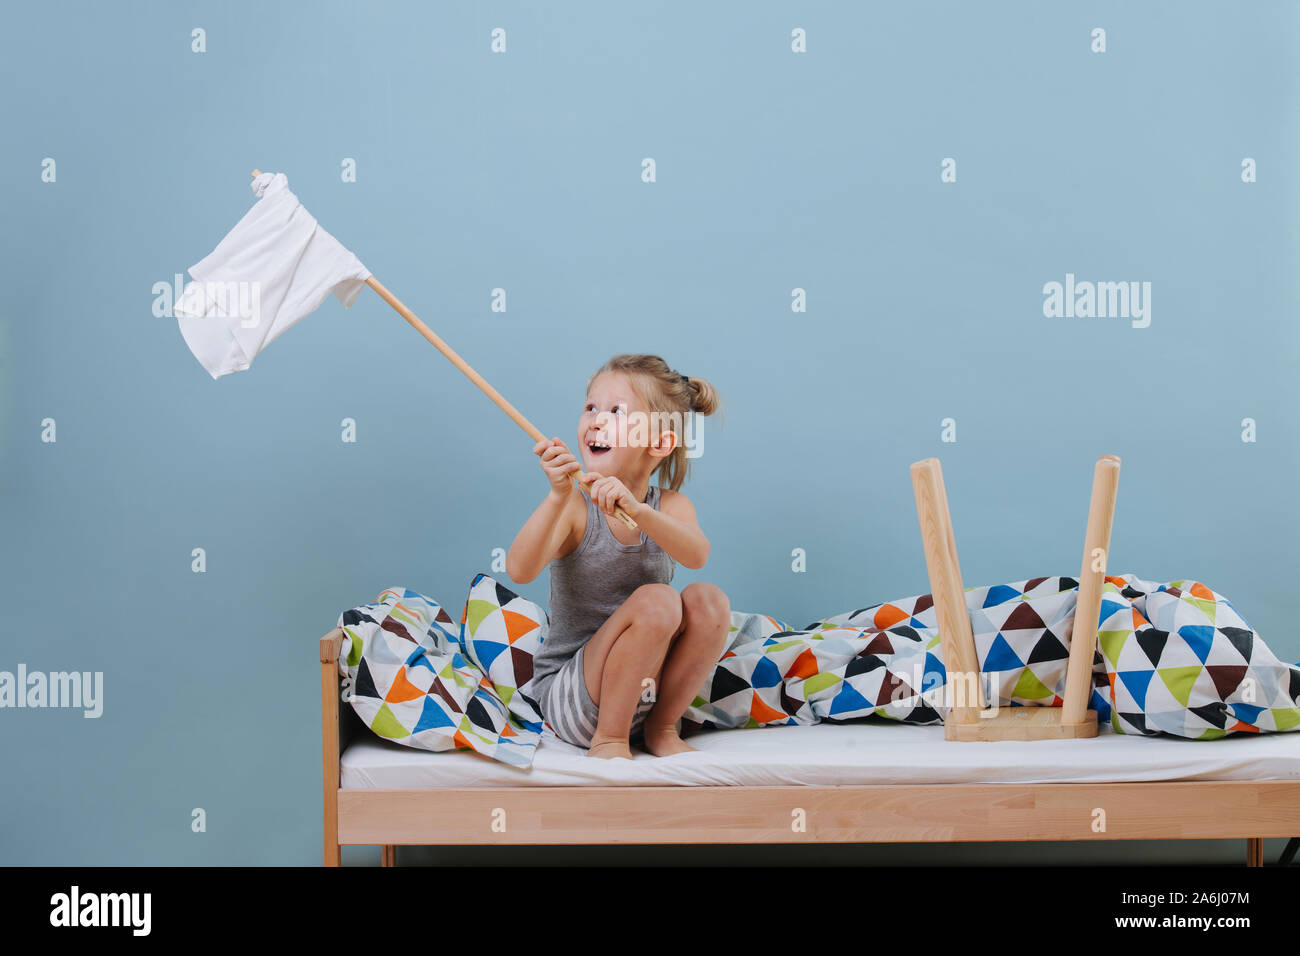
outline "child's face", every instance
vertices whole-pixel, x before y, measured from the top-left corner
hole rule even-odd
[[[634,474],[645,462],[649,453],[647,447],[628,446],[629,430],[626,416],[633,414],[646,415],[646,409],[632,387],[629,377],[622,372],[606,372],[598,376],[588,392],[578,427],[578,443],[585,471],[596,471],[605,475]]]

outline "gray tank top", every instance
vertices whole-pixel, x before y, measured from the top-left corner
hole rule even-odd
[[[581,490],[586,504],[586,531],[575,551],[550,563],[549,631],[534,659],[534,698],[542,699],[552,677],[590,638],[639,586],[649,583],[669,583],[674,575],[676,562],[642,531],[638,544],[625,545],[614,537],[605,514],[592,501],[585,490]],[[644,503],[659,511],[660,487],[651,485]]]

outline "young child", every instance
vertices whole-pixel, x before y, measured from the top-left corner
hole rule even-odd
[[[506,571],[515,582],[528,583],[550,564],[550,630],[534,662],[535,695],[543,716],[559,736],[595,757],[631,759],[630,736],[640,730],[646,749],[659,757],[694,750],[679,737],[678,722],[721,656],[730,624],[729,598],[715,585],[697,581],[678,591],[669,585],[677,562],[695,570],[705,565],[710,549],[690,500],[678,491],[689,468],[683,438],[688,413],[713,414],[720,402],[709,382],[677,373],[657,355],[620,354],[610,359],[590,380],[577,432],[581,464],[558,437],[534,446],[551,490],[523,527],[507,552]],[[634,531],[613,516],[619,507],[639,525]],[[575,472],[585,490],[573,487]],[[648,483],[657,472],[659,488]]]

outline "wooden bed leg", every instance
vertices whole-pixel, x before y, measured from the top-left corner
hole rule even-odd
[[[381,850],[381,867],[396,867],[396,845],[382,845]]]
[[[1263,860],[1263,838],[1247,838],[1247,867],[1261,867],[1264,865]]]
[[[338,837],[338,794],[340,778],[339,702],[339,679],[338,660],[344,635],[340,629],[336,628],[320,640],[323,786],[323,865],[329,867],[337,867],[341,865]]]

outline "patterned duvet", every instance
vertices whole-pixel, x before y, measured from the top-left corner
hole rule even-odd
[[[523,769],[530,766],[543,729],[543,719],[530,693],[534,657],[549,627],[545,611],[485,573],[476,575],[457,621],[433,598],[406,588],[385,589],[373,602],[342,612],[338,621],[346,636],[340,657],[345,699],[375,734],[404,745],[434,751],[468,749]],[[1235,734],[1288,731],[1300,727],[1300,666],[1281,662],[1226,598],[1196,581],[1148,582],[1130,575],[1107,577],[1102,596],[1090,707],[1118,733],[1212,740]],[[909,724],[942,724],[946,674],[933,603],[928,594],[871,605],[797,628],[768,615],[735,611],[725,652],[683,718],[706,728],[751,728],[774,724],[801,725],[878,716]],[[1043,577],[965,591],[987,699],[1003,706],[1061,706],[1078,585],[1071,577]]]

